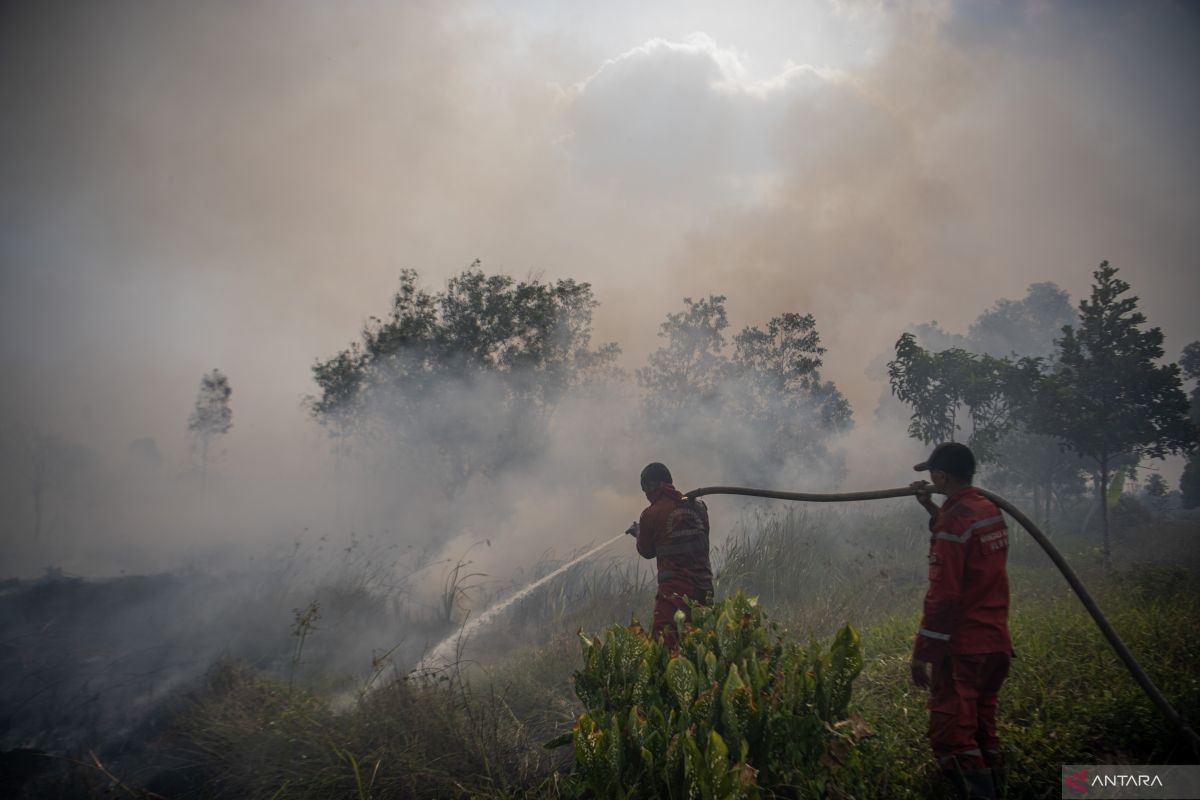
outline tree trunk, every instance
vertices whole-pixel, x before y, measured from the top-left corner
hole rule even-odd
[[[206,494],[207,482],[207,467],[208,437],[204,435],[201,439],[201,482],[202,496]]]
[[[1098,492],[1101,506],[1103,541],[1102,551],[1105,571],[1111,571],[1111,558],[1110,539],[1109,518],[1107,497],[1109,478],[1109,471],[1107,455],[1101,457]]]

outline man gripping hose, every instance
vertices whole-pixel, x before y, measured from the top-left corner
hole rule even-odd
[[[928,459],[913,468],[930,473],[930,485],[922,481],[913,484],[914,488],[927,488],[947,496],[941,507],[934,504],[928,491],[918,492],[917,499],[930,514],[929,585],[924,601],[924,611],[911,661],[912,683],[929,690],[929,740],[941,770],[952,781],[963,798],[994,798],[1005,782],[1003,756],[995,725],[998,693],[1008,674],[1012,650],[1008,626],[1009,591],[1006,570],[1008,543],[1006,524],[998,507],[972,487],[976,458],[967,446],[951,442],[937,445]]]
[[[675,489],[670,471],[663,463],[653,462],[641,471],[640,484],[650,504],[627,532],[635,536],[638,553],[644,558],[656,558],[658,587],[653,615],[652,636],[662,635],[667,646],[672,649],[677,646],[677,633],[674,621],[675,612],[680,611],[690,620],[689,601],[707,605],[712,601],[713,580],[709,557],[709,520],[706,505],[698,499],[687,499]]]

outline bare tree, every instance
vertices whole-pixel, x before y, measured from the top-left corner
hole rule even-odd
[[[232,391],[227,377],[214,367],[211,373],[206,373],[202,377],[194,409],[188,421],[188,430],[194,440],[194,446],[199,450],[201,463],[202,487],[206,486],[210,447],[215,440],[229,431],[232,426],[232,410],[229,404]]]

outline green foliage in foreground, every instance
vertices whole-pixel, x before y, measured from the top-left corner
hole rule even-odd
[[[575,754],[573,790],[579,794],[598,797],[747,798],[821,794],[834,773],[853,774],[855,725],[846,719],[852,684],[864,664],[857,632],[847,624],[827,648],[815,641],[805,646],[772,634],[756,601],[741,592],[710,608],[697,607],[690,626],[679,616],[680,650],[673,654],[660,641],[648,638],[639,625],[609,627],[604,639],[582,635],[584,667],[575,673],[576,693],[585,706],[570,735]]]

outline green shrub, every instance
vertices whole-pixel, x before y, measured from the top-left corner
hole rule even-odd
[[[691,625],[677,615],[681,643],[676,654],[647,636],[639,624],[609,627],[603,639],[582,635],[584,667],[575,673],[575,691],[585,708],[570,735],[575,757],[570,788],[578,795],[602,797],[724,798],[774,796],[822,796],[831,782],[841,784],[857,773],[855,739],[866,727],[846,720],[853,682],[863,665],[857,632],[847,624],[827,648],[814,641],[806,646],[784,639],[772,625],[769,629],[756,600],[740,592],[713,607],[695,607]]]

